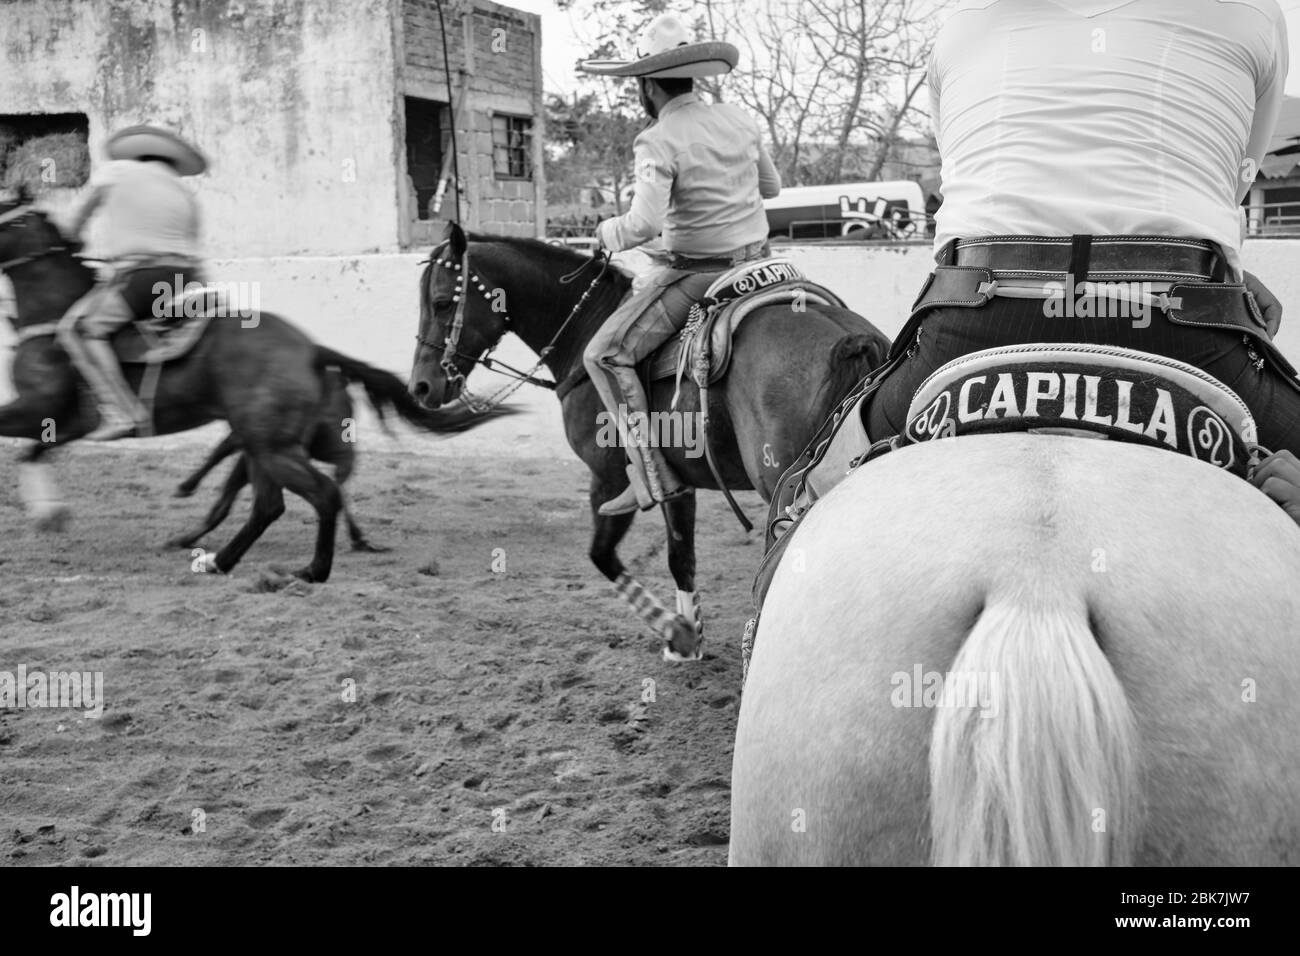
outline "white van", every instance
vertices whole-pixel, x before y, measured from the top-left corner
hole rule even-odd
[[[925,200],[918,182],[908,180],[784,188],[777,197],[765,200],[770,239],[821,239],[841,237],[897,239],[925,236]]]

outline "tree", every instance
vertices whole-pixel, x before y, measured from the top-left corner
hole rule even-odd
[[[592,189],[610,190],[617,214],[623,212],[622,193],[632,179],[633,141],[645,122],[635,118],[616,104],[612,107],[602,103],[595,92],[566,98],[552,94],[546,100],[548,140],[546,146],[546,171],[549,195],[555,203],[581,204],[584,191]]]
[[[757,116],[785,184],[804,185],[842,181],[846,178],[877,179],[905,141],[925,138],[924,83],[932,38],[937,28],[934,0],[703,0],[693,25],[698,35],[729,39],[742,51],[739,67],[726,77],[698,83],[714,100],[726,96]],[[590,57],[626,56],[645,24],[669,6],[666,0],[557,0],[560,7],[581,12],[592,33]],[[616,88],[620,104],[635,103],[635,85],[601,78],[604,88]]]
[[[710,0],[716,22],[743,44],[741,63],[728,82],[737,100],[764,121],[777,166],[788,184],[814,184],[841,181],[849,174],[875,180],[903,137],[921,135],[926,117],[919,103],[936,23],[930,0],[760,0]]]

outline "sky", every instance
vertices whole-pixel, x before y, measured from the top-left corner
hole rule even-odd
[[[542,16],[543,44],[542,57],[545,89],[549,92],[569,92],[577,88],[573,65],[576,60],[588,55],[594,43],[590,31],[584,30],[581,18],[557,8],[553,0],[500,0],[506,5]],[[1300,0],[1278,0],[1287,18],[1289,31],[1291,67],[1286,92],[1300,97]],[[688,14],[693,5],[684,2],[680,9]]]

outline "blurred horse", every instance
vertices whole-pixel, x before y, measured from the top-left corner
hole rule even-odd
[[[340,495],[337,484],[312,466],[304,444],[326,396],[325,369],[333,365],[348,380],[363,383],[372,400],[392,407],[407,421],[433,431],[459,430],[481,419],[463,409],[438,414],[418,407],[397,377],[319,345],[278,315],[263,311],[252,326],[230,318],[211,318],[192,350],[161,367],[155,394],[154,433],[167,435],[225,418],[245,456],[254,496],[250,517],[224,549],[201,558],[201,569],[228,573],[284,509],[283,492],[286,488],[305,499],[318,514],[318,530],[312,562],[294,574],[307,581],[324,582],[331,572]],[[0,409],[0,435],[33,440],[20,466],[20,491],[41,526],[60,527],[69,514],[42,459],[49,451],[86,435],[98,424],[98,410],[86,397],[71,360],[55,340],[56,325],[71,305],[92,288],[96,274],[77,258],[54,224],[23,195],[0,204],[0,269],[12,282],[17,315],[11,320],[19,338],[12,366],[17,398]],[[142,363],[124,367],[127,381],[138,390],[147,370]]]
[[[335,369],[327,369],[325,378],[326,396],[315,425],[307,439],[306,447],[311,459],[333,465],[333,477],[340,490],[341,511],[347,523],[353,551],[384,552],[389,549],[372,544],[351,513],[343,487],[356,466],[356,443],[348,437],[348,423],[355,423],[353,404],[347,390],[347,380]],[[234,433],[229,433],[213,450],[198,469],[181,482],[173,497],[184,498],[191,496],[209,472],[232,454],[239,453],[239,457],[224,483],[218,498],[201,525],[168,540],[168,545],[189,550],[226,520],[239,492],[249,482],[247,458],[241,453]],[[374,407],[382,422],[383,411],[381,403]]]

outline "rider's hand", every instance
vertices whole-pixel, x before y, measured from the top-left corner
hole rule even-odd
[[[1265,320],[1266,329],[1270,338],[1275,337],[1280,327],[1283,309],[1282,304],[1260,280],[1250,272],[1244,272],[1244,279],[1248,292],[1252,294]]]
[[[1290,451],[1282,450],[1264,459],[1251,478],[1251,482],[1282,508],[1295,521],[1300,525],[1300,461]]]

